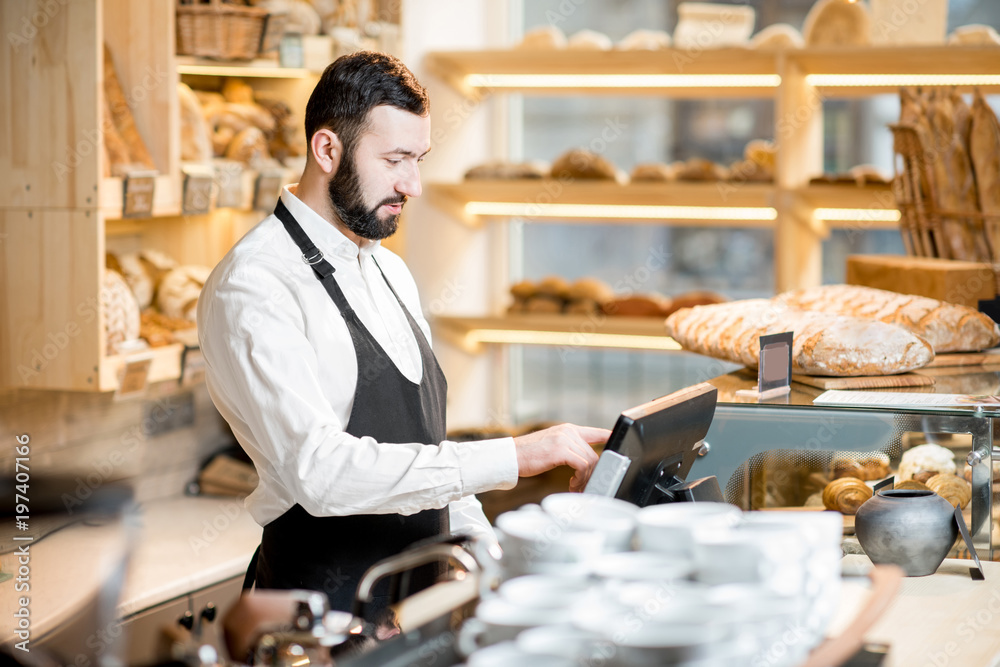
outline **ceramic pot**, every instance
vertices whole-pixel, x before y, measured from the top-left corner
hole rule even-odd
[[[907,576],[924,576],[933,574],[949,552],[958,535],[958,529],[953,515],[954,507],[931,490],[887,490],[881,491],[862,505],[857,511],[855,529],[859,541],[866,554],[876,564],[890,563],[900,566]]]

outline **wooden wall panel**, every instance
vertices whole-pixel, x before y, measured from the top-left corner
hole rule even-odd
[[[100,38],[98,0],[75,0],[68,2],[31,0],[0,2],[0,25],[4,26],[4,38],[0,47],[0,96],[5,100],[0,106],[0,208],[23,207],[91,207],[96,206],[101,140],[97,130],[99,124],[99,101],[97,90]]]
[[[88,211],[0,209],[0,233],[4,241],[0,249],[0,293],[5,295],[2,304],[5,334],[1,344],[5,386],[19,388],[94,390],[103,341],[98,298],[100,291],[104,250],[103,226],[95,213]]]

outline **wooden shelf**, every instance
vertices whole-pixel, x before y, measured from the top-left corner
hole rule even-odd
[[[805,49],[776,51],[741,48],[708,49],[696,52],[685,49],[667,49],[659,51],[583,51],[571,50],[529,51],[511,50],[440,52],[429,54],[425,63],[430,70],[466,94],[475,95],[502,90],[532,94],[617,94],[693,97],[768,97],[775,93],[786,71],[793,70],[804,75],[837,75],[938,76],[957,75],[992,76],[994,82],[978,84],[990,88],[1000,87],[1000,47],[990,46],[939,46],[870,47]],[[901,83],[876,82],[817,86],[835,95],[865,95],[895,91]],[[505,79],[510,75],[565,75],[596,78],[550,82],[520,78],[513,80]],[[774,85],[761,85],[760,80],[740,79],[735,77],[763,77],[769,75],[779,77]],[[650,75],[681,77],[666,83],[646,78]],[[469,85],[468,75],[483,75],[478,85]],[[721,78],[708,86],[704,76]]]
[[[175,380],[181,377],[181,362],[184,346],[180,344],[173,344],[165,346],[150,348],[132,353],[105,357],[101,361],[100,368],[99,391],[115,391],[119,385],[119,375],[127,362],[148,358],[152,359],[147,382],[151,383],[169,380]]]
[[[797,198],[801,205],[809,209],[845,209],[857,211],[859,215],[856,219],[842,220],[823,220],[823,224],[830,228],[868,230],[882,229],[886,230],[899,229],[898,210],[890,185],[886,184],[859,186],[847,183],[841,184],[811,184],[796,191]],[[887,219],[890,215],[895,219]]]
[[[160,217],[180,215],[181,211],[180,192],[180,185],[174,176],[161,174],[155,177],[154,198],[151,217]],[[106,177],[101,179],[100,190],[99,212],[106,219],[119,219],[123,217],[123,198],[124,178]]]
[[[619,349],[664,350],[679,350],[681,346],[665,334],[664,318],[611,317],[600,314],[594,315],[526,314],[491,317],[439,317],[434,320],[445,337],[465,350],[473,353],[481,351],[482,345],[489,343],[543,345],[567,347],[597,347]]]
[[[429,184],[428,190],[437,205],[450,210],[468,225],[479,225],[483,219],[511,214],[479,215],[466,205],[472,202],[507,204],[525,209],[522,216],[540,222],[563,219],[599,222],[619,220],[634,224],[689,224],[731,227],[771,227],[773,223],[773,188],[770,184],[717,182],[639,183],[623,185],[608,181],[579,181],[567,183],[552,179],[526,180],[470,180],[455,184]],[[593,210],[572,209],[565,213],[548,209],[552,204],[564,207],[671,207],[664,211],[639,209]],[[757,216],[765,219],[726,219],[725,208],[744,209],[745,216]],[[695,209],[686,213],[674,207]],[[671,218],[659,213],[677,215]]]
[[[234,76],[252,78],[302,79],[316,75],[308,69],[282,67],[276,59],[256,59],[248,61],[222,61],[190,56],[176,56],[177,73],[187,76]]]

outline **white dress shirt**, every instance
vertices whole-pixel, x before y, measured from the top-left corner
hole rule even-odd
[[[449,506],[452,531],[467,529],[478,535],[493,535],[474,493],[516,485],[518,467],[512,438],[466,443],[380,443],[369,437],[358,438],[345,432],[351,412],[358,373],[356,356],[349,332],[338,309],[276,216],[271,215],[248,232],[215,267],[199,298],[197,318],[200,343],[206,363],[206,383],[212,399],[255,465],[261,481],[245,502],[250,513],[263,526],[297,503],[314,516],[397,513],[408,515],[421,510]],[[335,278],[361,321],[407,379],[419,384],[423,373],[419,348],[404,314],[381,274],[380,267],[429,342],[430,328],[422,314],[415,282],[401,258],[374,241],[360,248],[295,196],[295,185],[281,192],[281,200],[335,269]]]

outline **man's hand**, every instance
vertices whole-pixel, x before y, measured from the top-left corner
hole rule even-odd
[[[570,424],[563,424],[518,437],[514,439],[518,465],[519,476],[525,477],[537,475],[560,465],[569,465],[576,471],[570,482],[570,491],[582,491],[586,484],[599,458],[591,445],[606,443],[611,434],[609,430],[601,428],[583,427]]]

